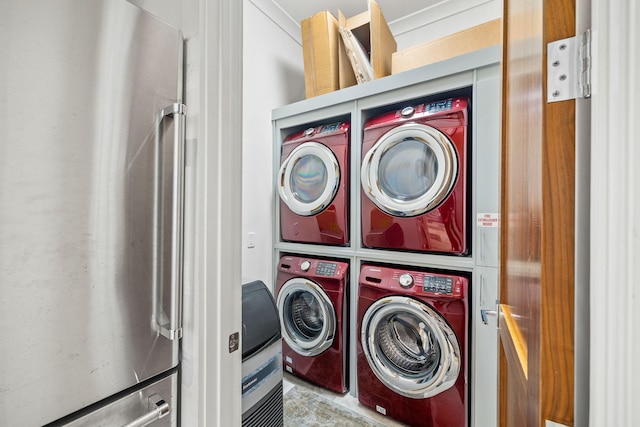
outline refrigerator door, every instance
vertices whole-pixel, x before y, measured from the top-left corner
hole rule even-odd
[[[0,314],[0,424],[34,426],[52,422],[177,366],[180,331],[182,152],[183,106],[179,103],[181,95],[182,34],[124,0],[0,0],[0,83]]]

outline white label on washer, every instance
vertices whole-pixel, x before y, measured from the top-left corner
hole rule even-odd
[[[500,217],[499,213],[477,213],[477,226],[480,227],[496,228],[499,227]]]
[[[285,359],[287,363],[291,363],[293,362],[291,357],[289,356],[285,356]]]
[[[384,415],[386,415],[386,411],[387,412],[385,408],[378,405],[376,405],[376,411]]]
[[[293,373],[293,368],[287,365],[285,367],[286,371],[290,372],[288,373]]]

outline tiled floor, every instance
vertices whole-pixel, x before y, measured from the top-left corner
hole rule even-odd
[[[285,373],[284,384],[284,427],[352,427],[361,426],[382,427],[386,426],[399,427],[404,425],[387,418],[361,405],[356,398],[348,393],[344,395],[338,394],[310,384],[291,375]]]

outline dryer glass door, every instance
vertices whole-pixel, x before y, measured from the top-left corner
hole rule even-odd
[[[317,142],[306,142],[295,148],[282,164],[279,173],[279,193],[281,198],[294,213],[304,216],[316,215],[327,208],[337,193],[340,177],[340,170],[338,161],[332,151],[324,145]]]
[[[453,331],[441,316],[428,305],[411,298],[399,296],[393,296],[375,301],[365,313],[362,321],[361,334],[361,344],[370,367],[381,382],[397,393],[407,397],[419,399],[433,396],[453,386],[460,372],[460,351],[458,342]]]
[[[314,356],[323,352],[333,344],[337,322],[335,311],[329,298],[319,284],[303,278],[292,278],[282,286],[278,295],[277,305],[279,310],[284,339],[291,349],[304,356]]]
[[[457,178],[459,166],[456,150],[453,144],[445,134],[429,126],[411,123],[396,127],[383,135],[364,157],[361,172],[362,186],[365,193],[379,208],[390,215],[404,217],[419,215],[435,208],[442,203],[452,190]]]

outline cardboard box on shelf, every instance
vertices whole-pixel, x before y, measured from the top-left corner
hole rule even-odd
[[[367,52],[373,70],[374,78],[384,77],[391,74],[392,55],[397,49],[397,45],[379,6],[374,0],[370,0],[368,10],[351,18],[347,18],[339,11],[340,20],[336,19],[330,12],[325,10],[303,20],[301,25],[306,95],[309,98],[350,86],[355,85],[356,81],[354,70],[347,55],[339,30],[339,24],[349,29]]]
[[[393,53],[392,61],[392,75],[415,68],[437,62],[477,50],[494,45],[502,43],[502,19],[496,19],[447,36]]]
[[[368,10],[348,19],[339,11],[339,25],[349,29],[365,50],[368,52],[374,78],[380,78],[391,74],[392,68],[392,55],[397,49],[397,44],[391,32],[379,6],[374,0],[370,0]],[[353,68],[347,56],[343,41],[340,39],[339,71],[340,81],[340,89],[356,84],[356,80]]]
[[[339,89],[339,67],[338,63],[339,41],[338,20],[328,11],[324,10],[311,17],[304,19],[301,24],[306,95],[309,98]]]

